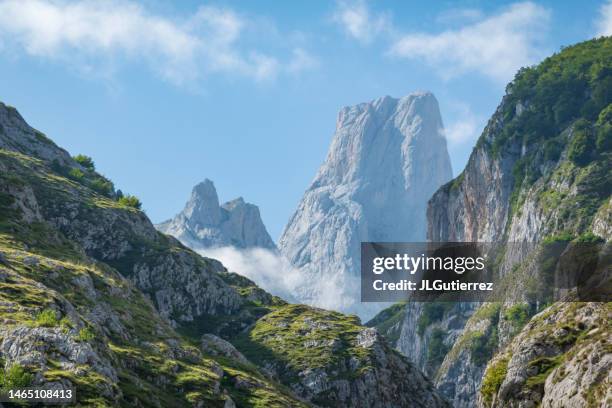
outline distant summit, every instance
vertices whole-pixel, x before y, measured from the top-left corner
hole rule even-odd
[[[258,207],[245,201],[240,197],[220,205],[216,189],[213,182],[208,178],[194,187],[190,197],[183,210],[172,219],[156,225],[157,229],[178,239],[186,245],[195,249],[230,246],[238,248],[252,248],[257,247],[275,250],[276,246],[267,231],[261,219]]]
[[[361,304],[359,292],[360,243],[364,241],[426,241],[426,204],[433,193],[453,176],[437,100],[431,92],[417,92],[401,98],[382,97],[370,102],[344,108],[339,112],[335,132],[327,157],[288,223],[279,242],[279,250],[296,267],[304,273],[304,281],[296,290],[295,297],[305,303],[346,312],[357,313],[364,319],[382,304]]]

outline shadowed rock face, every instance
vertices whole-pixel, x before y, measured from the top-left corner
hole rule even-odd
[[[335,132],[328,155],[286,227],[279,242],[279,249],[294,265],[304,271],[306,283],[297,290],[296,297],[302,301],[324,307],[359,313],[364,318],[374,313],[359,304],[358,285],[360,241],[424,241],[426,232],[426,202],[438,187],[451,178],[451,168],[437,101],[431,93],[423,92],[397,99],[386,96],[370,102],[344,108],[339,113]]]
[[[275,250],[276,246],[267,231],[261,219],[258,207],[247,202],[241,197],[220,205],[215,186],[211,180],[207,179],[194,187],[190,198],[182,212],[173,218],[155,226],[161,231],[177,238],[186,245],[196,249],[215,247],[232,246],[239,248],[248,248],[257,247]]]

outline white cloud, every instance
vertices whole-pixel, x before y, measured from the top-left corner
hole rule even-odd
[[[340,25],[347,34],[363,43],[370,43],[377,35],[391,28],[391,23],[389,17],[385,14],[381,14],[373,13],[369,8],[365,0],[353,0],[355,1],[339,0],[333,16],[333,20]]]
[[[128,0],[110,0],[104,1],[82,0],[70,2],[56,0],[0,0],[0,40],[8,47],[25,52],[32,56],[49,58],[71,63],[85,69],[93,69],[97,65],[111,64],[122,58],[145,62],[155,71],[172,82],[181,83],[204,77],[212,72],[236,74],[260,80],[271,78],[283,69],[283,63],[277,58],[252,49],[242,49],[240,41],[250,22],[230,9],[206,6],[202,6],[192,15],[180,20],[153,14],[140,5]]]
[[[391,47],[390,54],[399,57],[423,60],[435,68],[446,78],[473,71],[503,82],[509,81],[520,67],[536,63],[545,53],[540,49],[539,42],[549,19],[549,10],[530,2],[512,4],[502,12],[461,28],[445,31],[438,34],[416,33],[401,36]]]
[[[295,48],[292,52],[292,57],[290,61],[287,65],[287,70],[292,73],[299,73],[303,71],[313,69],[319,67],[319,61],[313,56],[305,50],[301,48]]]
[[[599,18],[597,22],[597,36],[612,36],[612,1],[608,1],[607,3],[601,6],[600,10],[600,14]]]
[[[443,11],[436,18],[437,23],[454,23],[459,22],[474,21],[482,18],[483,14],[481,10],[477,9],[469,8],[454,8]]]
[[[260,248],[246,249],[239,249],[231,247],[213,248],[198,251],[201,255],[219,260],[229,271],[234,272],[249,278],[265,290],[290,302],[296,302],[294,294],[296,289],[302,285],[305,277],[283,257],[269,250]]]
[[[459,103],[454,108],[456,111],[458,119],[448,125],[445,129],[445,134],[450,146],[455,146],[473,142],[477,137],[482,126],[483,119],[474,114],[474,113],[467,104]]]

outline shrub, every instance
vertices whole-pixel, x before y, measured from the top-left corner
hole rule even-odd
[[[58,325],[59,323],[58,319],[57,319],[55,311],[51,309],[45,309],[37,314],[35,320],[35,325],[41,327],[53,327]]]
[[[87,342],[92,340],[95,338],[95,334],[90,328],[86,327],[84,328],[79,330],[79,332],[77,336],[76,337],[77,341],[83,342]]]
[[[472,333],[469,345],[471,362],[479,366],[483,366],[491,359],[498,345],[499,340],[497,326],[499,319],[499,315],[500,305],[497,303],[490,303],[489,305],[483,306],[473,315],[481,320],[488,320],[489,324],[487,328],[483,333],[479,331]]]
[[[70,319],[66,316],[59,321],[59,325],[61,328],[63,333],[68,333],[69,331],[73,326],[73,325]]]
[[[529,313],[530,309],[529,305],[523,303],[519,303],[512,306],[505,311],[504,315],[505,319],[511,323],[515,329],[522,328],[527,322],[529,318]]]
[[[418,319],[417,324],[417,331],[420,336],[422,336],[429,325],[437,321],[440,321],[443,317],[445,312],[450,309],[454,305],[450,302],[429,302],[423,304],[423,309]]]
[[[528,378],[525,384],[527,388],[534,389],[542,387],[548,377],[555,368],[561,363],[563,359],[563,355],[559,355],[554,357],[540,357],[533,360],[528,363],[528,367],[536,369],[536,374]]]
[[[101,177],[97,177],[91,182],[90,187],[95,191],[103,195],[107,196],[111,196],[113,192],[114,188],[113,183]]]
[[[574,126],[573,137],[569,145],[568,154],[569,159],[575,163],[576,165],[583,166],[589,163],[594,156],[595,144],[592,131],[589,124],[586,120],[582,119],[577,121]]]
[[[72,168],[68,173],[68,177],[76,181],[80,181],[79,182],[83,180],[85,175],[84,174],[80,169],[76,168]]]
[[[483,366],[492,357],[498,341],[497,328],[493,328],[490,332],[480,333],[475,333],[472,338],[470,344],[470,348],[471,362],[479,366]]]
[[[19,388],[25,388],[31,385],[33,379],[33,375],[27,371],[22,366],[17,364],[14,364],[6,370],[0,370],[0,390],[4,389],[5,390]]]
[[[432,332],[428,348],[427,357],[428,364],[432,366],[436,366],[442,363],[443,360],[450,348],[449,346],[444,343],[444,339],[447,333],[443,330],[439,328],[435,328]]]
[[[130,195],[129,194],[123,196],[118,199],[118,203],[122,205],[138,209],[141,209],[141,205],[142,205],[140,201],[136,196]]]
[[[598,127],[597,134],[596,142],[596,146],[599,152],[608,151],[612,149],[612,103],[600,112],[596,125]]]
[[[602,152],[612,150],[612,124],[608,123],[599,128],[597,133],[596,146],[598,151]]]
[[[502,358],[489,366],[486,371],[481,386],[480,392],[488,406],[492,401],[494,396],[498,391],[506,376],[508,367],[509,358]]]
[[[545,237],[542,242],[545,245],[553,244],[558,243],[568,242],[573,241],[574,237],[571,233],[567,232],[561,232],[561,233],[554,235],[550,235]]]
[[[574,242],[579,243],[599,243],[604,242],[604,239],[600,237],[589,231],[582,234],[575,239]]]
[[[548,140],[544,145],[544,156],[545,160],[550,161],[557,161],[559,158],[564,147],[558,142],[554,140]]]
[[[84,155],[80,154],[78,155],[73,157],[74,160],[82,166],[90,170],[95,170],[95,166],[94,162],[91,157]]]

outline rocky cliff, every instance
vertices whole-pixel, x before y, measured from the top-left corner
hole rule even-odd
[[[81,156],[73,158],[41,133],[30,128],[15,109],[0,103],[0,388],[34,386],[57,389],[75,387],[78,405],[87,406],[165,407],[170,406],[254,406],[287,407],[312,406],[315,398],[324,406],[347,406],[358,399],[364,383],[374,378],[410,378],[413,382],[402,387],[415,392],[407,395],[394,393],[393,383],[377,383],[380,406],[447,406],[430,382],[377,336],[364,343],[354,336],[341,337],[334,352],[348,360],[360,361],[359,370],[338,371],[338,361],[317,359],[324,345],[298,344],[283,348],[257,333],[272,317],[294,307],[262,290],[246,278],[227,271],[218,261],[201,257],[173,238],[157,231],[139,206],[137,198],[118,193],[110,181],[96,172],[92,159]],[[252,353],[253,343],[266,359],[276,356],[286,364],[299,364],[300,372],[311,369],[335,382],[343,375],[342,387],[321,388],[304,379],[298,388],[294,378],[275,374]],[[319,325],[332,327],[337,320],[348,319],[355,334],[369,330],[346,316],[319,312],[304,306],[301,313],[316,313]],[[286,318],[292,329],[269,327],[270,338],[297,338],[303,334],[298,314]]]
[[[231,246],[238,248],[250,248],[257,247],[275,250],[276,246],[267,231],[262,221],[258,207],[247,202],[241,197],[220,205],[216,189],[212,181],[207,179],[193,188],[191,195],[183,210],[172,219],[156,225],[157,229],[178,239],[184,244],[194,249]]]
[[[435,193],[428,205],[428,238],[434,241],[478,241],[499,243],[498,271],[510,289],[501,303],[400,305],[371,322],[393,338],[398,349],[433,375],[438,389],[458,407],[603,406],[609,403],[610,353],[610,311],[606,305],[580,302],[556,303],[549,307],[529,300],[528,283],[543,273],[526,247],[516,243],[530,243],[530,248],[541,248],[551,242],[610,242],[610,217],[612,121],[612,38],[600,38],[570,47],[542,62],[539,66],[521,70],[507,88],[507,93],[483,132],[463,173]],[[427,356],[437,357],[433,366]]]
[[[426,229],[425,214],[427,201],[436,189],[451,178],[451,169],[437,101],[431,93],[423,92],[397,99],[386,96],[373,101],[342,109],[338,116],[335,133],[327,157],[287,225],[279,242],[279,249],[294,265],[303,271],[305,283],[296,289],[296,297],[304,302],[328,308],[359,313],[363,317],[371,316],[374,311],[359,303],[358,289],[360,241],[424,241]]]

